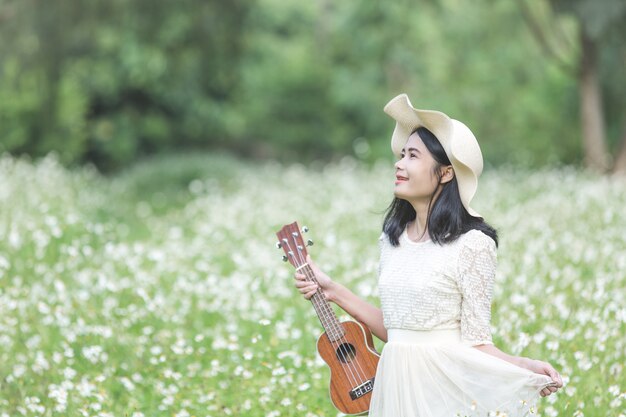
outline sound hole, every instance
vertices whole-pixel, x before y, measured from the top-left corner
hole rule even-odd
[[[347,343],[342,343],[335,352],[339,360],[343,363],[347,363],[351,361],[356,355],[356,351],[355,347],[351,344]]]

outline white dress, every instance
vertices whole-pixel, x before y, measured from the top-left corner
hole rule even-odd
[[[398,247],[393,247],[384,233],[379,241],[381,251],[378,286],[385,327],[388,332],[388,341],[382,350],[374,384],[369,413],[369,417],[432,417],[481,416],[520,417],[535,414],[540,391],[552,381],[549,376],[538,374],[472,347],[481,344],[493,344],[490,330],[491,304],[496,265],[496,248],[493,240],[478,230],[469,231],[450,244],[439,245],[431,241],[417,243],[410,240],[405,229]]]

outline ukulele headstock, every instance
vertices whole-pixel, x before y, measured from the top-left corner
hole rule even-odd
[[[296,221],[292,223],[285,225],[276,233],[278,240],[276,247],[284,250],[283,261],[289,261],[296,269],[305,264],[306,262],[307,251],[306,247],[313,245],[313,241],[309,239],[305,245],[302,234],[308,232],[309,229],[305,226],[300,229]]]

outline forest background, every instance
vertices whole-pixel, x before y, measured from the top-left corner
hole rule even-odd
[[[388,155],[388,140],[393,124],[381,111],[385,103],[399,92],[407,92],[417,108],[438,109],[465,122],[477,135],[488,165],[509,163],[530,166],[562,164],[584,165],[601,172],[626,171],[626,3],[619,0],[486,1],[431,0],[418,2],[253,0],[187,0],[154,2],[145,0],[60,0],[52,2],[0,0],[0,151],[41,157],[54,150],[65,165],[78,165],[89,161],[105,172],[122,168],[145,156],[176,150],[228,151],[240,156],[287,161],[330,161],[349,154],[368,163]]]
[[[563,377],[564,387],[539,402],[537,417],[590,416],[626,417],[626,320],[624,231],[626,227],[626,2],[622,0],[425,0],[421,1],[181,0],[0,0],[0,416],[55,417],[174,416],[318,417],[340,415],[328,399],[328,369],[313,347],[322,330],[313,310],[293,287],[293,269],[281,262],[275,232],[294,219],[310,227],[311,254],[324,271],[373,305],[380,305],[377,292],[378,244],[383,214],[392,198],[394,171],[389,144],[394,122],[381,111],[390,98],[405,91],[416,107],[440,110],[466,123],[478,137],[486,165],[473,206],[498,230],[499,246],[491,325],[495,345],[510,354],[549,362]],[[341,320],[350,318],[336,307]]]

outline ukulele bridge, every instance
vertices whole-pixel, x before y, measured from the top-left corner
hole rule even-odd
[[[373,390],[374,378],[371,379],[358,386],[354,388],[350,391],[350,396],[352,400],[355,400],[372,391]]]

